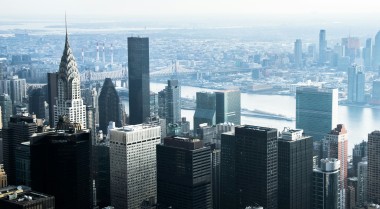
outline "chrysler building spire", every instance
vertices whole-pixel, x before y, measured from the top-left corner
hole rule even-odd
[[[60,116],[67,116],[71,122],[76,123],[81,123],[82,128],[86,128],[86,108],[83,102],[81,95],[80,82],[80,77],[76,62],[71,48],[70,48],[68,36],[67,27],[66,14],[65,17],[65,21],[66,33],[65,44],[59,67],[57,84],[58,94],[56,101],[55,110],[55,115],[54,119],[56,124]]]

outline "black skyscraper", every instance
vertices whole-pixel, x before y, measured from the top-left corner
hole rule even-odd
[[[286,129],[282,132],[282,136],[278,141],[278,204],[281,209],[311,209],[311,201],[313,166],[313,138],[308,136],[303,136],[303,130],[294,130]]]
[[[131,125],[144,123],[150,115],[150,97],[149,74],[149,38],[133,37],[128,37],[128,75],[129,97],[129,112],[130,114],[129,121]]]
[[[164,208],[183,209],[212,209],[211,174],[211,162],[210,147],[204,147],[203,142],[197,139],[193,139],[178,137],[168,137],[164,139],[164,144],[157,145],[157,192],[158,204]]]
[[[120,104],[120,100],[117,92],[110,78],[106,78],[105,80],[99,96],[99,104],[98,102],[99,110],[99,129],[103,131],[103,133],[107,134],[107,128],[110,121],[116,122],[115,123],[116,127],[120,127],[122,126],[121,121]]]
[[[3,146],[4,154],[3,152],[4,162],[4,168],[7,173],[8,177],[8,185],[17,185],[23,182],[16,182],[16,147],[23,142],[28,141],[31,136],[37,131],[36,119],[34,117],[30,116],[17,115],[10,117],[9,125],[7,129],[3,129]]]
[[[29,94],[29,111],[31,114],[35,114],[37,117],[38,118],[45,118],[45,101],[46,101],[45,97],[45,93],[43,88],[36,88],[38,89],[33,89]]]
[[[221,141],[221,209],[239,209],[254,205],[260,205],[267,209],[277,209],[278,174],[277,169],[278,164],[277,133],[276,129],[254,126],[247,125],[235,127],[235,133],[231,132],[222,134]]]
[[[32,188],[38,191],[53,195],[56,197],[56,209],[90,209],[92,205],[92,200],[91,191],[92,187],[91,174],[91,163],[90,159],[91,153],[91,135],[88,129],[81,130],[81,125],[77,123],[70,123],[67,118],[60,118],[57,125],[57,131],[39,134],[31,138],[31,172]]]
[[[54,121],[54,106],[56,103],[56,98],[58,95],[58,87],[57,89],[58,83],[58,73],[56,72],[54,73],[49,73],[47,74],[48,78],[48,93],[47,98],[49,106],[49,123],[50,127],[54,127],[55,126]]]

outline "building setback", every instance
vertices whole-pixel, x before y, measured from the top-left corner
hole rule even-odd
[[[203,142],[198,139],[193,139],[181,137],[168,137],[164,139],[164,143],[157,145],[157,190],[158,204],[164,208],[169,207],[176,209],[191,209],[195,208],[200,209],[212,209],[211,174],[211,159],[210,148],[203,145]]]
[[[247,125],[235,127],[235,132],[230,132],[222,134],[221,141],[221,209],[242,208],[250,205],[254,205],[258,204],[262,206],[266,209],[277,209],[278,173],[278,150],[277,145],[278,141],[276,129]]]

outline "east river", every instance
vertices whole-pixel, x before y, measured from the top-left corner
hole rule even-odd
[[[360,143],[363,140],[367,140],[367,134],[375,130],[380,130],[380,109],[376,109],[364,107],[346,106],[339,106],[338,123],[344,123],[348,131],[349,150],[352,150],[354,144]],[[260,95],[256,94],[242,93],[241,98],[241,107],[251,110],[259,110],[272,113],[280,114],[295,118],[296,111],[295,110],[296,101],[294,96],[276,95]],[[295,121],[290,121],[267,118],[261,118],[246,116],[242,116],[241,119],[242,124],[246,124],[270,127],[276,128],[280,131],[285,127],[295,128]],[[201,91],[207,91],[211,92],[215,90],[202,88],[186,86],[181,86],[181,96],[190,99],[195,99],[196,92]],[[181,111],[182,117],[186,117],[188,121],[190,121],[192,129],[194,110],[183,110]],[[150,88],[152,92],[157,92],[165,88],[166,84],[158,83],[151,83]],[[128,107],[128,101],[123,101],[123,103],[126,107],[126,111],[129,112]]]

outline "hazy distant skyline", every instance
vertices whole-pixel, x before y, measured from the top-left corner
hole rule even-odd
[[[55,16],[61,16],[66,10],[68,14],[78,16],[137,16],[141,17],[160,16],[166,17],[175,16],[192,16],[203,15],[224,17],[221,15],[243,15],[247,16],[254,15],[307,15],[312,16],[335,15],[343,15],[347,16],[357,14],[369,15],[370,14],[378,14],[378,1],[372,0],[288,0],[188,0],[86,0],[65,0],[61,1],[43,0],[24,1],[6,0],[1,0],[0,15],[3,18],[9,16],[15,17],[34,16],[42,16],[46,15]]]

